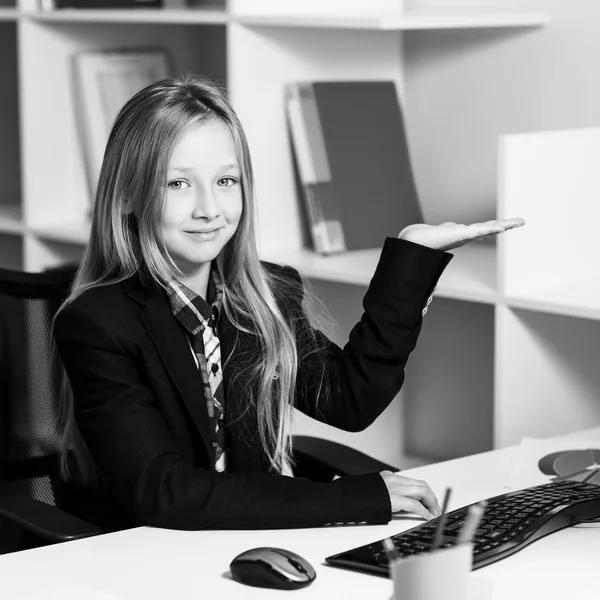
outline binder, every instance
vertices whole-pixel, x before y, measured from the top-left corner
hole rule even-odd
[[[286,88],[286,109],[294,159],[299,177],[304,209],[315,251],[325,255],[339,252],[381,247],[386,236],[396,236],[407,225],[424,221],[412,170],[401,108],[393,81],[323,81],[319,82],[292,82]]]

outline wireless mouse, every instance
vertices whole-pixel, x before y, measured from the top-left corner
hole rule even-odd
[[[316,573],[311,564],[303,558],[293,552],[278,548],[262,547],[245,551],[233,559],[230,565],[231,574],[236,581],[248,585],[258,587],[290,590],[306,587],[315,579]]]

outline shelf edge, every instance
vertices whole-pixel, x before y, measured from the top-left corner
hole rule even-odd
[[[290,17],[285,15],[278,16],[240,15],[231,17],[232,21],[246,26],[315,28],[324,29],[358,29],[392,31],[495,28],[538,27],[547,25],[551,19],[549,13],[466,13],[460,14],[445,12],[415,11],[417,10],[398,15],[331,17],[319,15],[302,15]]]
[[[600,306],[596,308],[562,304],[513,296],[505,296],[504,302],[508,308],[526,310],[547,314],[552,314],[569,317],[589,319],[600,321]]]
[[[50,11],[25,11],[17,9],[0,9],[0,20],[16,20],[20,18],[48,22],[110,23],[131,24],[215,25],[238,24],[257,27],[312,28],[317,29],[356,29],[390,31],[398,31],[538,27],[547,25],[551,19],[549,13],[474,12],[466,13],[438,12],[418,10],[408,11],[401,15],[386,14],[361,16],[350,15],[346,17],[317,15],[299,15],[295,16],[277,15],[235,15],[224,10],[212,9],[61,9]]]
[[[115,10],[105,9],[61,9],[52,11],[37,11],[21,12],[22,17],[30,20],[47,22],[96,23],[141,24],[188,25],[220,25],[227,24],[230,20],[230,16],[224,11],[212,9],[130,9],[119,9]]]
[[[0,22],[6,22],[17,21],[22,11],[15,8],[0,8]]]

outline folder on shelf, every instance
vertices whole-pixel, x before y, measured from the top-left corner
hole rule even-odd
[[[161,8],[163,4],[163,0],[40,0],[40,8],[43,10],[50,10],[66,8],[88,9],[109,8],[123,9],[138,8]]]
[[[294,158],[301,186],[304,207],[314,248],[322,254],[381,247],[386,236],[395,236],[407,225],[423,221],[412,170],[401,109],[393,81],[352,81],[340,82],[291,82],[286,89],[286,108]]]

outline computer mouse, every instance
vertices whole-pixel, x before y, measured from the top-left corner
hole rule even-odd
[[[309,562],[293,552],[279,548],[261,547],[248,550],[240,554],[231,561],[230,568],[231,574],[236,581],[248,585],[257,587],[292,590],[305,587],[312,583],[316,577],[316,572]]]

